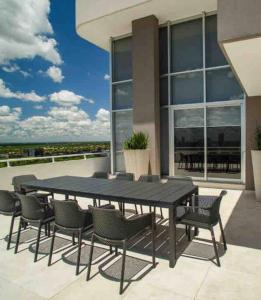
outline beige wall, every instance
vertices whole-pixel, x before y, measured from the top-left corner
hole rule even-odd
[[[27,174],[34,174],[40,179],[48,178],[67,175],[78,176],[91,176],[93,172],[98,171],[109,171],[109,157],[102,157],[100,158],[93,158],[85,160],[70,161],[41,164],[23,166],[15,167],[4,168],[0,168],[0,189],[8,189],[13,190],[11,183],[14,176],[22,175]]]
[[[255,133],[256,127],[257,125],[261,126],[261,96],[257,97],[248,97],[246,100],[246,189],[254,189],[253,173],[251,155],[251,150],[252,150],[256,148],[255,139]]]
[[[151,150],[151,172],[154,174],[160,174],[160,121],[159,88],[159,38],[158,21],[155,16],[150,16],[133,21],[132,26],[132,46],[133,74],[133,120],[134,130],[147,132],[149,134],[150,142],[149,147]]]
[[[218,0],[218,41],[222,42],[230,40],[234,40],[248,38],[252,36],[261,35],[261,0]]]

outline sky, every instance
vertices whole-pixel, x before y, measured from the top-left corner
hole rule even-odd
[[[45,142],[109,140],[109,130],[110,126],[109,119],[109,54],[105,51],[86,41],[76,34],[75,23],[75,0],[0,0],[0,143],[19,142]]]

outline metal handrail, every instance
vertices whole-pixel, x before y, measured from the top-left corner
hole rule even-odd
[[[0,158],[0,163],[6,163],[7,165],[7,167],[12,167],[9,162],[20,161],[34,160],[51,159],[52,161],[52,163],[59,162],[59,161],[54,160],[57,158],[70,157],[74,157],[83,156],[83,159],[86,160],[88,156],[96,155],[100,156],[104,155],[108,155],[108,152],[95,152],[89,153],[90,152],[86,153],[70,154],[59,155],[49,156],[27,157],[23,158],[1,159]]]

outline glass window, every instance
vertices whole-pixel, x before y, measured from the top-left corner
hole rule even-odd
[[[115,110],[132,108],[133,99],[133,95],[132,82],[126,82],[124,83],[114,84],[112,87],[112,109]]]
[[[206,41],[205,45],[206,49],[205,48],[206,54],[206,67],[210,67],[226,65],[228,64],[218,44],[217,39],[217,17],[218,16],[215,15],[211,16],[207,16],[205,20],[205,24],[206,28],[205,29]]]
[[[168,53],[167,32],[167,27],[165,27],[159,29],[159,56],[160,70],[160,74],[167,74],[168,72]]]
[[[208,177],[239,179],[241,178],[241,126],[240,128],[241,120],[241,110],[240,106],[235,107],[207,108],[207,171]]]
[[[160,121],[161,119],[160,126],[160,141],[161,149],[161,174],[164,175],[169,175],[169,133],[168,114],[168,108],[162,108],[160,112]]]
[[[160,79],[160,104],[161,106],[168,105],[168,78],[166,77]]]
[[[126,138],[128,138],[132,133],[133,122],[132,115],[132,111],[120,111],[116,112],[113,112],[114,125],[115,143],[115,151],[118,151],[123,149],[123,144]]]
[[[184,109],[180,110],[176,110],[174,114],[174,121],[175,127],[184,127],[182,128],[191,127],[200,127],[204,126],[204,113],[203,109]]]
[[[113,79],[112,77],[113,82],[118,81],[127,80],[132,78],[132,44],[131,46],[132,39],[131,37],[127,37],[129,38],[120,39],[113,42]]]
[[[241,110],[239,106],[233,106],[229,107],[219,107],[207,108],[207,126],[211,127],[218,126],[240,126],[241,122]]]
[[[177,175],[197,177],[204,177],[204,109],[189,109],[187,110],[176,110],[174,113],[175,126],[174,131],[174,139],[175,153],[174,158],[175,174]],[[195,128],[195,122],[199,122],[198,123]]]
[[[206,74],[206,86],[207,94],[206,92],[207,102],[223,101],[243,99],[244,95],[242,90],[233,73],[230,68],[225,68],[223,69],[207,71]]]
[[[203,72],[199,71],[201,72],[196,72],[188,73],[172,76],[172,84],[171,88],[172,96],[172,104],[187,104],[194,103],[203,102]]]
[[[203,59],[202,36],[202,18],[174,25],[171,28],[171,72],[176,72],[195,69],[202,68],[203,64]]]

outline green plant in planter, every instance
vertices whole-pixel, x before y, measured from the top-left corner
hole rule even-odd
[[[127,150],[128,150],[147,149],[148,145],[148,143],[149,139],[148,134],[146,134],[142,132],[133,132],[133,133],[129,138],[125,140],[124,145],[124,149]]]
[[[257,127],[256,130],[255,138],[256,142],[257,150],[261,150],[261,127]]]

